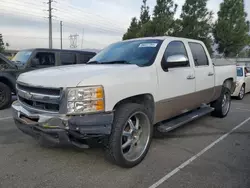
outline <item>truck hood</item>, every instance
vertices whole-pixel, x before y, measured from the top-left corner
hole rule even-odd
[[[118,64],[120,65],[79,65],[61,66],[55,67],[36,70],[28,72],[21,74],[18,78],[18,82],[19,82],[35,86],[50,87],[54,88],[55,87],[74,87],[76,86],[80,83],[87,79],[105,74],[109,75],[113,74],[118,75],[120,71],[125,71],[129,73],[130,70],[138,69],[140,68],[136,65],[122,65]]]
[[[12,69],[17,69],[17,66],[11,61],[4,56],[5,55],[0,54],[0,60],[2,60],[3,64],[0,64],[0,70],[4,70],[6,65],[8,65],[8,67],[10,67]]]

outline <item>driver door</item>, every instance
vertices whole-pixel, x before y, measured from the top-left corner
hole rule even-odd
[[[156,110],[157,110],[156,115],[157,113],[156,121],[160,121],[179,115],[192,109],[195,105],[194,98],[196,80],[195,79],[195,72],[193,66],[189,60],[188,65],[182,66],[177,65],[176,67],[168,68],[168,70],[164,70],[161,65],[158,70],[159,82],[159,96],[161,100],[157,103]],[[188,53],[186,45],[181,41],[170,41],[167,46],[162,60],[162,64],[167,62],[168,58],[173,55],[183,55],[187,57],[187,58],[191,56]]]

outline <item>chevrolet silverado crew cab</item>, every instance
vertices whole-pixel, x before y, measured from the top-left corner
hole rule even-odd
[[[166,37],[155,37],[153,38],[142,38],[122,41],[110,45],[100,52],[85,65],[65,66],[37,70],[22,74],[18,78],[17,82],[18,100],[12,104],[14,119],[17,127],[25,133],[36,138],[42,143],[47,143],[63,145],[68,144],[82,148],[90,147],[93,140],[104,145],[109,160],[122,167],[132,167],[140,163],[148,153],[154,129],[155,133],[165,133],[197,118],[210,113],[214,116],[222,118],[226,116],[230,110],[231,96],[235,89],[236,75],[236,65],[214,66],[205,45],[199,41],[189,39]]]
[[[16,91],[15,87],[16,83],[16,79],[19,74],[37,69],[46,68],[56,66],[68,65],[73,64],[84,64],[88,62],[92,57],[96,55],[95,52],[76,50],[69,50],[51,49],[38,48],[34,49],[28,49],[19,51],[13,58],[12,61],[9,60],[0,53],[0,110],[9,107],[11,103],[11,99],[12,93],[16,95]]]

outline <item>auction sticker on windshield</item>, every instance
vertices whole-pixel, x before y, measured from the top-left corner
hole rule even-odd
[[[146,47],[156,47],[158,43],[143,43],[139,45],[139,48]]]

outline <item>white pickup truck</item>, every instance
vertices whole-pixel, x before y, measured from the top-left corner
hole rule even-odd
[[[43,69],[21,74],[18,78],[17,82],[18,100],[12,104],[14,120],[19,129],[43,142],[57,144],[68,144],[87,149],[94,141],[104,145],[108,157],[116,164],[123,167],[132,167],[140,163],[146,155],[149,149],[154,130],[158,133],[165,133],[193,120],[209,113],[217,117],[225,117],[229,112],[231,101],[231,95],[234,91],[236,79],[236,65],[214,66],[205,45],[199,41],[181,38],[165,37],[156,37],[152,38],[141,38],[114,43],[103,50],[94,57],[85,65],[76,65]]]

